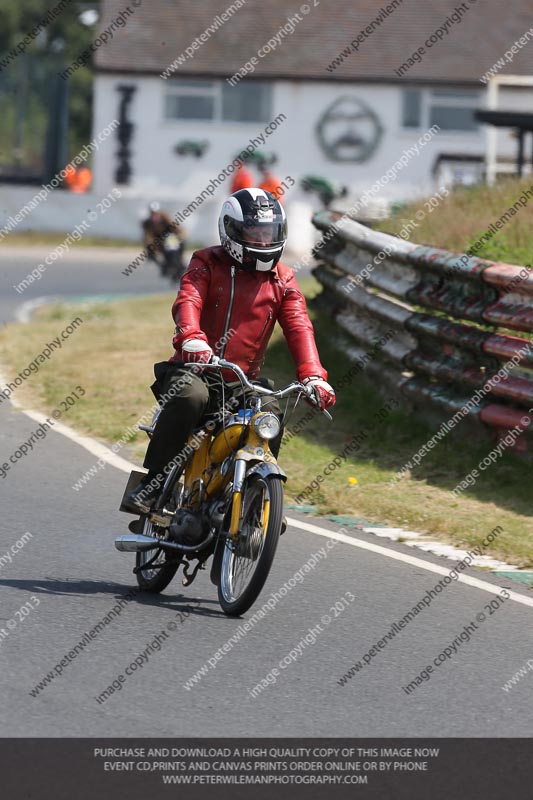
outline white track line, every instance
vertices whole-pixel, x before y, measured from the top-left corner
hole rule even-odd
[[[442,575],[449,575],[450,569],[401,552],[389,549],[381,545],[377,545],[354,537],[331,531],[312,524],[288,518],[287,522],[293,526],[314,534],[335,539],[344,543],[418,567]],[[457,581],[492,594],[497,594],[506,588],[466,575],[459,575]],[[533,607],[533,598],[505,589],[514,601],[528,606]]]
[[[61,302],[61,298],[52,296],[41,296],[29,301],[22,303],[17,309],[15,313],[15,320],[20,323],[25,324],[30,323],[32,316],[37,309],[41,307],[49,304]]]
[[[90,437],[79,434],[74,430],[60,422],[54,421],[53,430],[60,433],[99,458],[123,472],[130,473],[132,469],[138,470],[140,468],[129,461],[117,455],[107,447]],[[42,413],[23,409],[23,413],[39,423],[47,422],[48,418]]]
[[[139,469],[133,463],[117,455],[107,447],[91,437],[85,436],[78,433],[73,429],[66,425],[58,421],[54,421],[52,430],[64,436],[112,466],[126,473],[130,473],[132,469]],[[48,421],[49,417],[40,412],[27,409],[22,406],[19,401],[14,398],[9,398],[12,405],[17,408],[28,417],[41,424]],[[5,385],[5,380],[0,373],[0,383]]]
[[[289,525],[312,534],[334,539],[351,546],[360,548],[391,559],[444,576],[449,574],[450,568],[443,567],[428,561],[360,539],[320,527],[316,525],[288,517],[287,521]],[[102,459],[112,466],[128,474],[132,469],[138,470],[138,466],[114,453],[106,447],[90,437],[81,435],[69,427],[59,422],[55,422],[53,430],[61,434],[94,455]],[[498,594],[506,588],[466,575],[459,575],[456,581],[492,594]],[[10,399],[13,405],[19,408],[26,416],[40,423],[47,421],[47,417],[39,412],[23,408],[17,400]],[[512,591],[507,589],[511,600],[533,608],[533,598]],[[0,373],[0,383],[5,385],[5,380]]]

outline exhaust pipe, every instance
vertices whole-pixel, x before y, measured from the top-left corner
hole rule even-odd
[[[196,552],[204,548],[211,542],[214,537],[213,532],[210,532],[204,540],[196,545],[189,546],[140,534],[124,534],[116,538],[114,543],[117,550],[124,552],[141,552],[159,548],[165,550],[169,550],[185,552]]]
[[[142,552],[157,548],[172,549],[179,549],[179,545],[152,537],[140,534],[125,534],[115,538],[115,545],[116,549],[122,552]]]

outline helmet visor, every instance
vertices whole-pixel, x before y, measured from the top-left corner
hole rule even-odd
[[[287,236],[287,229],[286,220],[279,215],[274,215],[273,219],[266,221],[259,221],[251,217],[245,218],[245,221],[239,221],[227,216],[224,221],[226,232],[231,239],[245,246],[260,247],[270,247],[284,244]]]

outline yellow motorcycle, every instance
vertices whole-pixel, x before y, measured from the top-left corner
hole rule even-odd
[[[280,399],[296,394],[295,407],[302,394],[316,406],[314,390],[296,381],[283,389],[273,390],[251,382],[239,366],[214,356],[205,369],[232,370],[236,375],[246,400],[242,408],[230,408],[234,399],[192,433],[186,449],[190,453],[184,461],[173,466],[151,511],[129,525],[131,533],[120,536],[115,540],[116,549],[125,552],[137,552],[135,571],[140,589],[149,592],[160,592],[168,586],[182,563],[184,568],[183,586],[189,586],[212,555],[211,580],[217,586],[220,605],[227,616],[238,616],[246,612],[259,596],[271,569],[283,523],[283,486],[286,476],[271,451],[268,443],[280,433],[281,421],[275,413],[261,410],[261,399],[266,396]],[[124,497],[140,482],[145,473],[134,471],[130,476]],[[150,426],[140,426],[151,436],[158,413]],[[191,560],[197,562],[190,573]],[[198,369],[198,364],[190,364],[191,368]]]

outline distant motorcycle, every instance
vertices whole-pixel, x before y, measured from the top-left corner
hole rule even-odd
[[[212,554],[211,581],[217,586],[219,603],[227,616],[238,616],[246,612],[259,596],[272,565],[283,523],[283,484],[287,477],[270,450],[269,442],[279,434],[281,423],[276,414],[261,410],[261,396],[282,398],[295,394],[296,400],[303,395],[316,406],[313,390],[298,381],[276,391],[251,382],[238,365],[214,356],[205,369],[232,370],[236,375],[248,399],[241,409],[228,409],[226,404],[220,411],[205,418],[189,439],[189,456],[180,464],[173,466],[151,510],[129,525],[131,533],[117,537],[114,544],[119,551],[137,553],[135,572],[140,589],[157,594],[167,587],[182,563],[184,567],[184,586],[190,585]],[[124,497],[138,485],[144,474],[134,470],[130,476]],[[152,426],[140,426],[151,436],[158,411]],[[191,575],[188,570],[191,560],[197,561]]]
[[[170,217],[168,213],[161,210],[159,203],[153,201],[149,206],[148,216],[142,220],[141,224],[143,231],[143,240],[148,259],[153,260],[158,266],[162,277],[168,278],[173,282],[179,282],[185,270],[185,266],[183,262],[184,240],[185,236],[182,228]]]
[[[169,233],[163,238],[162,245],[162,259],[160,263],[161,273],[163,277],[167,277],[173,282],[178,283],[181,279],[185,270],[185,265],[183,259],[183,245],[175,233]]]

